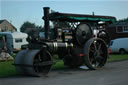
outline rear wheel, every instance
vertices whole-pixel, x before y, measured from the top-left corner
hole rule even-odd
[[[102,68],[105,64],[107,60],[108,54],[108,52],[106,44],[102,39],[97,38],[93,38],[89,40],[88,40],[85,45],[84,47],[84,51],[85,57],[84,56],[85,62],[85,63],[89,69],[95,69],[93,70],[97,69]]]

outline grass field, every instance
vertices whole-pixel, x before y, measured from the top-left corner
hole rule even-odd
[[[128,60],[128,55],[127,54],[125,55],[115,55],[111,54],[109,60],[108,58],[108,62],[111,62],[124,60]]]
[[[16,71],[14,66],[12,65],[13,61],[8,61],[4,62],[0,62],[0,77],[6,77],[18,75],[18,73]],[[109,57],[108,62],[118,61],[123,60],[128,60],[128,55],[110,55],[110,59]],[[53,70],[58,69],[63,69],[67,67],[65,66],[64,65],[64,64],[62,60],[58,61],[54,66],[53,64],[52,69],[55,69]]]
[[[13,61],[7,61],[5,62],[0,62],[0,77],[4,77],[17,75],[16,71],[14,66],[12,65]]]

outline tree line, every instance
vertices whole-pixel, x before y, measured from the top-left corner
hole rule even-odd
[[[118,20],[118,22],[128,22],[128,17],[123,19]]]
[[[32,30],[36,31],[34,30],[39,31],[44,28],[41,26],[39,26],[34,23],[27,21],[26,21],[21,25],[20,30],[21,32],[28,33]]]
[[[27,21],[26,21],[21,25],[20,30],[21,32],[28,33],[32,31],[32,30],[35,31],[39,31],[37,32],[44,31],[44,27],[43,26],[39,26],[34,23]],[[70,26],[68,22],[58,22],[57,21],[56,26],[59,27],[69,28]],[[49,27],[52,28],[52,26]],[[50,28],[50,30],[51,30],[51,29]]]

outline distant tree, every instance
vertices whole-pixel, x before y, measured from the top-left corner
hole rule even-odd
[[[123,19],[118,20],[118,22],[128,22],[128,17]]]
[[[30,29],[34,28],[32,29],[36,28],[36,27],[35,23],[32,23],[28,21],[24,22],[21,26],[20,30],[21,32],[25,32],[25,30]]]

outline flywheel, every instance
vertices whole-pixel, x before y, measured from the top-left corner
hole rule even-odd
[[[75,37],[78,44],[83,46],[87,40],[88,40],[93,37],[93,32],[91,28],[88,24],[79,24],[76,29],[75,32]]]

